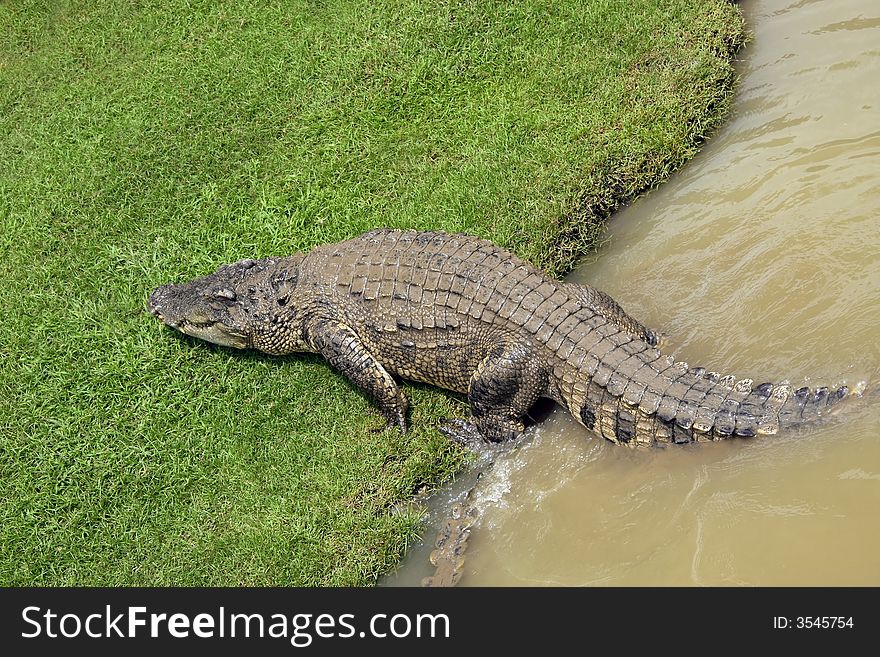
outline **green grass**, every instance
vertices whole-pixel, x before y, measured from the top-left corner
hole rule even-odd
[[[601,239],[601,221],[614,207],[661,180],[689,157],[724,112],[733,81],[730,58],[743,36],[738,10],[723,0],[468,1],[344,0],[272,2],[46,2],[0,3],[0,435],[0,585],[350,585],[371,583],[394,564],[418,529],[418,516],[400,504],[451,476],[464,457],[433,429],[438,417],[467,411],[462,400],[423,386],[405,386],[413,404],[411,433],[369,433],[380,422],[365,399],[316,357],[272,358],[217,349],[174,335],[143,311],[152,287],[206,273],[225,261],[292,252],[382,226],[462,230],[490,238],[558,274]]]

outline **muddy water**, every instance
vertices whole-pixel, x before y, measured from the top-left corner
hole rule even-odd
[[[676,177],[612,218],[608,245],[570,277],[605,289],[632,313],[664,334],[664,350],[694,365],[756,379],[816,385],[880,381],[880,5],[874,0],[756,0],[740,3],[754,35],[740,65],[742,80],[729,121]],[[865,399],[828,424],[778,436],[654,450],[630,450],[595,438],[557,410],[518,447],[501,456],[479,482],[473,496],[482,513],[469,541],[461,585],[880,585],[880,396]],[[430,570],[424,545],[388,580],[389,584],[417,584]],[[438,519],[461,490],[453,488],[438,499],[432,518]]]

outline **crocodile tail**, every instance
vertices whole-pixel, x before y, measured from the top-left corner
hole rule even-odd
[[[622,374],[623,366],[609,372],[602,362],[580,395],[574,385],[570,408],[581,423],[613,442],[646,445],[668,443],[682,443],[775,434],[781,429],[815,421],[836,411],[842,401],[852,393],[845,385],[832,391],[826,387],[793,389],[792,385],[765,383],[757,386],[749,379],[736,380],[733,376],[722,377],[703,368],[688,368],[687,364],[668,357],[646,363],[628,376]]]
[[[764,383],[751,389],[751,381],[745,380],[734,384],[733,390],[745,394],[740,401],[729,396],[723,403],[714,421],[713,434],[722,439],[733,435],[744,437],[775,434],[781,429],[814,422],[840,409],[839,403],[850,395],[850,390],[846,385],[833,390],[827,387],[802,387],[796,390],[789,384]]]
[[[803,387],[794,391],[780,411],[780,426],[784,427],[797,425],[808,422],[813,422],[824,416],[831,415],[841,408],[840,402],[851,396],[850,388],[844,385],[834,390],[824,387],[815,388]]]

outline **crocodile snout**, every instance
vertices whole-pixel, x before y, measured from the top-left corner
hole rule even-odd
[[[171,285],[164,285],[155,289],[150,295],[147,302],[147,309],[151,314],[164,321],[164,319],[161,313],[163,301],[165,300],[166,294]]]

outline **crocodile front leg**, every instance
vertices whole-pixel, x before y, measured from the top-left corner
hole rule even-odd
[[[342,322],[330,319],[321,319],[312,323],[306,330],[306,336],[311,346],[352,383],[375,400],[389,427],[396,426],[405,434],[407,428],[406,415],[408,407],[408,401],[393,378],[367,349],[353,329]]]
[[[518,438],[524,430],[523,417],[540,396],[546,393],[548,378],[546,370],[529,347],[521,342],[506,342],[496,345],[478,366],[469,383],[468,395],[473,417],[468,421],[458,420],[448,421],[441,429],[447,436],[466,444],[472,443],[476,431],[483,439],[495,442]]]

